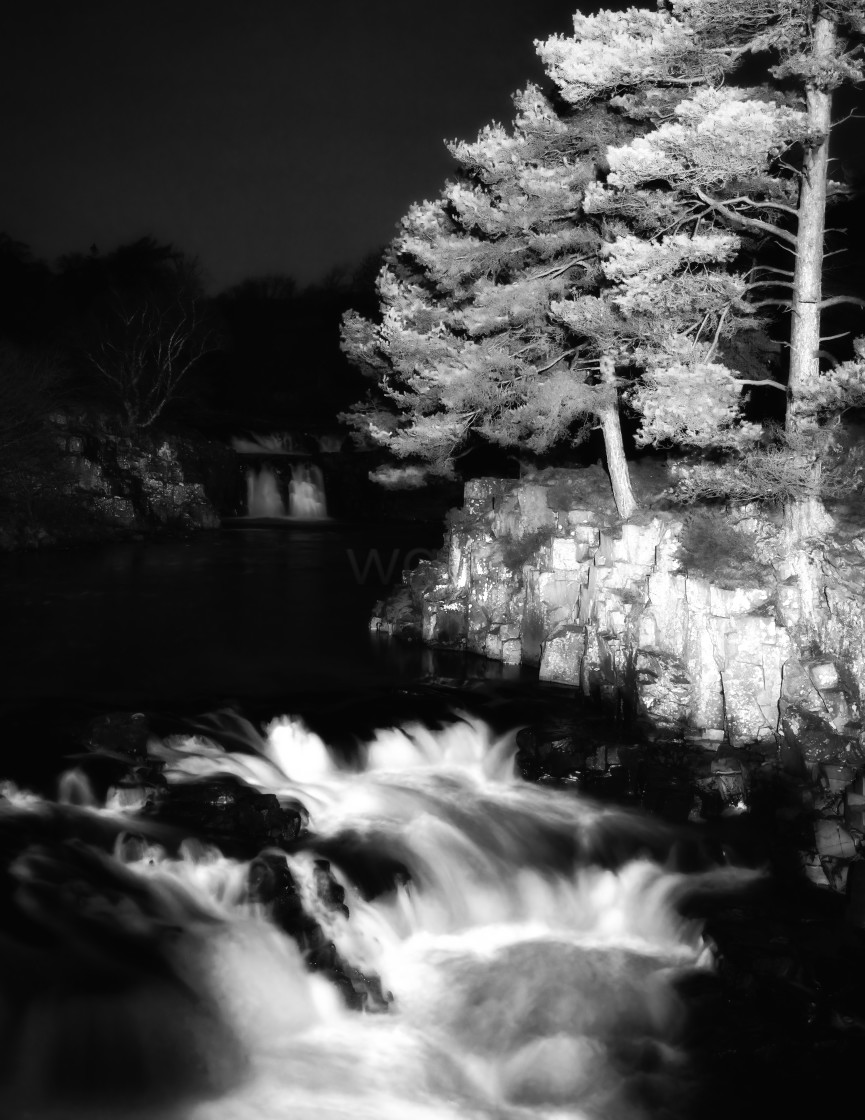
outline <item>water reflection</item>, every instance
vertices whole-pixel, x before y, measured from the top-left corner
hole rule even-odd
[[[441,543],[440,525],[390,527],[257,530],[202,534],[191,539],[160,540],[73,551],[21,554],[0,558],[0,606],[4,620],[4,645],[15,653],[3,683],[6,700],[46,697],[86,697],[123,706],[176,701],[192,706],[200,699],[215,704],[232,697],[283,696],[405,683],[436,672],[518,677],[520,673],[477,658],[467,669],[465,659],[379,639],[368,631],[368,617],[375,601],[405,563],[431,554]]]

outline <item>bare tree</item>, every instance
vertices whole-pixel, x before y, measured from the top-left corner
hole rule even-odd
[[[87,362],[114,396],[131,428],[142,429],[151,426],[177,396],[183,382],[197,363],[216,348],[216,335],[206,325],[199,297],[177,298],[167,303],[153,295],[136,298],[124,295],[116,289],[109,294],[95,340],[86,353]]]

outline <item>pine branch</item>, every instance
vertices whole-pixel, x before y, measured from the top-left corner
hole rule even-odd
[[[562,265],[557,265],[546,271],[533,274],[530,278],[531,281],[558,277],[576,265],[591,260],[591,257],[585,256],[586,257],[574,258]]]
[[[572,350],[566,351],[561,354],[546,366],[537,369],[534,371],[538,374],[546,373],[564,359],[575,352],[572,348]]]
[[[762,271],[784,276],[793,279],[795,275],[794,271],[763,265],[757,265],[750,271]]]
[[[701,200],[728,220],[734,223],[739,224],[748,229],[752,229],[767,233],[794,246],[798,246],[798,238],[793,234],[771,223],[758,219],[745,217],[731,210],[723,203],[718,200],[713,199],[697,187],[694,191]]]
[[[784,286],[793,289],[796,287],[793,281],[783,280],[767,280],[748,283],[744,291],[750,291],[757,288],[764,287],[769,287]]]
[[[774,388],[786,393],[788,387],[784,384],[770,379],[746,379],[734,378],[736,385],[749,385],[753,386]]]
[[[861,307],[865,307],[865,299],[858,297],[846,295],[839,295],[830,297],[820,302],[817,309],[821,310],[825,308],[842,304],[850,304],[857,305]]]
[[[726,205],[731,206],[740,203],[756,208],[770,208],[779,210],[798,218],[798,209],[785,204],[768,201],[757,201],[743,195],[726,201]]]
[[[865,115],[858,113],[854,110],[852,110],[844,116],[833,122],[832,129],[836,128],[850,120],[865,120]],[[849,55],[843,57],[851,57]]]

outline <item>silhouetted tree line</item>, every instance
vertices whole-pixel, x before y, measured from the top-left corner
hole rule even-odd
[[[359,395],[357,375],[338,348],[340,315],[350,306],[373,306],[377,259],[371,258],[354,271],[339,271],[304,289],[284,275],[250,279],[217,296],[205,295],[199,263],[172,245],[147,237],[102,253],[96,248],[68,255],[51,264],[36,258],[28,246],[0,233],[0,457],[18,456],[37,445],[47,416],[53,409],[74,404],[114,411],[131,431],[173,419],[224,435],[243,427],[327,425]]]
[[[229,419],[234,431],[240,422],[247,427],[320,427],[334,424],[338,413],[347,408],[365,392],[362,379],[340,349],[340,317],[359,299],[370,313],[376,306],[375,280],[380,264],[380,254],[373,254],[353,270],[334,270],[318,283],[300,289],[290,277],[276,275],[246,280],[214,298],[214,310],[222,329],[224,346],[211,363],[206,402],[218,418],[226,400],[235,399],[234,411]],[[242,396],[235,395],[238,384],[243,388]]]

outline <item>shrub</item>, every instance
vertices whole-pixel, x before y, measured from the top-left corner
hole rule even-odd
[[[690,573],[699,573],[720,586],[734,587],[761,582],[769,566],[757,558],[761,547],[754,533],[734,524],[720,508],[705,507],[691,511],[685,519],[679,543],[679,563]]]
[[[580,507],[580,487],[577,480],[567,479],[556,479],[546,489],[547,504],[551,510],[565,512]]]
[[[451,531],[458,531],[470,528],[477,524],[478,520],[477,516],[471,513],[462,507],[455,507],[448,510],[445,517],[447,526]]]
[[[540,549],[549,543],[552,535],[552,529],[545,528],[520,537],[500,537],[497,542],[502,564],[510,571],[517,572],[538,553]]]
[[[732,462],[704,462],[677,465],[675,472],[678,477],[671,496],[686,504],[715,499],[743,502],[756,501],[778,504],[812,498],[830,499],[844,497],[861,488],[865,474],[865,456],[860,448],[845,448],[834,427],[825,427],[801,433],[786,433],[778,429],[768,430],[765,441]]]

